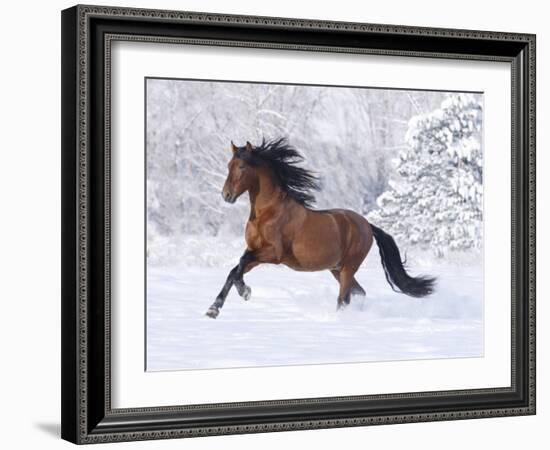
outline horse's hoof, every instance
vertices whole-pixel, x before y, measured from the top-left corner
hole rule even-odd
[[[336,311],[341,311],[345,309],[347,305],[346,303],[342,303],[338,302],[337,304]]]
[[[217,307],[211,306],[206,313],[206,317],[207,316],[214,319],[218,316],[220,311],[219,310]]]
[[[251,296],[251,289],[249,286],[245,286],[242,296],[245,301],[246,301],[250,300]]]

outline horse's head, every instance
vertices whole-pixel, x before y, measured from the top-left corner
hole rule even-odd
[[[254,147],[248,141],[244,147],[237,147],[231,141],[231,148],[233,155],[228,165],[228,174],[222,192],[222,196],[225,201],[233,204],[241,194],[252,188],[257,180],[257,174],[253,167],[250,163],[253,157]]]

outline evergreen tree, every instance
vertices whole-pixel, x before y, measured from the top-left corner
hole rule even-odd
[[[401,151],[396,161],[396,176],[389,183],[389,189],[377,199],[378,209],[369,214],[369,220],[392,234],[398,241],[432,250],[441,257],[449,250],[480,248],[482,240],[482,182],[483,168],[481,140],[482,116],[481,96],[470,94],[451,94],[442,103],[440,108],[430,113],[413,117],[410,121],[406,139],[408,146],[406,150]]]

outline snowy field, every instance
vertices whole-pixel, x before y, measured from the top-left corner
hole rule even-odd
[[[427,298],[417,299],[393,292],[385,279],[375,245],[356,277],[367,293],[367,297],[353,297],[350,306],[342,311],[336,311],[337,284],[329,272],[297,273],[285,267],[261,266],[244,276],[252,291],[252,299],[246,302],[232,289],[218,318],[214,320],[205,316],[206,311],[217,295],[231,267],[197,267],[170,265],[153,265],[148,268],[147,305],[147,371],[358,362],[441,358],[483,357],[483,311],[481,262],[456,264],[438,263],[431,258],[410,260],[411,275],[423,273],[438,276],[438,283],[435,294]]]

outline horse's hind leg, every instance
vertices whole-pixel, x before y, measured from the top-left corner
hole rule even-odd
[[[350,299],[354,277],[354,275],[357,269],[345,266],[340,270],[338,280],[340,284],[340,288],[337,303],[337,309],[341,309],[350,303]]]
[[[352,282],[351,289],[351,294],[354,295],[366,296],[366,293],[362,286],[360,285],[354,277]]]
[[[351,282],[350,291],[351,295],[356,295],[365,296],[366,294],[365,290],[362,287],[357,281],[355,277],[353,277]],[[332,275],[333,275],[338,282],[340,282],[340,271],[336,270],[331,270]],[[348,296],[347,303],[345,304],[349,304],[352,296]]]

